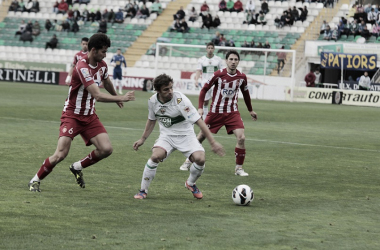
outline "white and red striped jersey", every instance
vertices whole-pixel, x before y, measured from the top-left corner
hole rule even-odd
[[[68,96],[65,102],[63,112],[67,112],[68,114],[85,115],[93,115],[95,110],[95,99],[91,95],[86,89],[86,88],[92,84],[100,85],[102,81],[108,78],[108,70],[106,62],[102,61],[97,63],[97,67],[94,67],[89,64],[89,60],[87,56],[86,56],[76,63],[73,73],[71,83],[69,90]]]
[[[252,108],[250,96],[247,84],[247,79],[245,74],[237,70],[235,74],[231,75],[227,72],[227,68],[216,71],[210,79],[209,79],[203,87],[200,94],[199,99],[199,108],[203,108],[204,98],[207,91],[213,86],[214,86],[212,102],[210,109],[210,112],[215,113],[229,113],[233,112],[238,111],[238,94],[240,89],[243,95],[248,111],[252,111]]]
[[[78,61],[79,61],[86,56],[87,56],[88,52],[79,51],[79,52],[74,55],[73,65],[76,65]]]

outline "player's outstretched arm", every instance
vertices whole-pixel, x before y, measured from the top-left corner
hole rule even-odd
[[[153,130],[155,126],[156,122],[156,120],[150,120],[148,119],[146,124],[145,129],[142,136],[138,141],[134,142],[133,146],[134,150],[136,150],[137,151],[139,147],[143,145],[145,141],[149,136]]]
[[[205,123],[202,119],[198,119],[196,123],[199,127],[202,133],[207,139],[209,142],[211,146],[212,151],[220,156],[224,156],[225,154],[225,152],[223,146],[215,140],[212,134]]]
[[[111,95],[100,91],[98,86],[95,83],[90,85],[85,89],[99,102],[124,102],[133,101],[135,100],[134,91],[128,92],[125,95],[117,96],[115,92],[115,95]]]
[[[70,85],[72,76],[73,70],[75,66],[76,65],[71,64],[70,69],[68,73],[68,75],[65,80],[65,84],[68,85]]]
[[[198,87],[198,85],[199,81],[198,83],[201,74],[201,70],[196,70],[195,79],[194,83],[196,90]]]

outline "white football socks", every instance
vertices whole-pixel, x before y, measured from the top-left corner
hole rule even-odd
[[[36,182],[34,181],[40,182],[40,180],[38,176],[37,175],[37,174],[31,179],[30,183]]]
[[[153,162],[150,158],[145,166],[142,179],[141,186],[141,190],[145,190],[146,194],[147,192],[151,182],[154,178],[155,177],[158,164],[158,163]]]
[[[195,163],[193,163],[190,167],[190,174],[188,179],[187,180],[188,185],[192,186],[193,185],[196,183],[197,179],[201,176],[204,171],[205,165],[201,166]]]

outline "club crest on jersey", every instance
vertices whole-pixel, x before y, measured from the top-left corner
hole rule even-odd
[[[159,121],[163,126],[167,127],[167,128],[172,126],[172,122],[170,117],[161,117],[160,116]]]
[[[177,104],[178,104],[182,102],[182,98],[177,98]]]
[[[103,71],[101,67],[98,72],[99,72],[100,75],[103,75]]]
[[[84,78],[90,77],[90,74],[88,68],[82,68],[80,69]]]
[[[161,114],[164,114],[166,111],[166,109],[162,108],[160,110]]]

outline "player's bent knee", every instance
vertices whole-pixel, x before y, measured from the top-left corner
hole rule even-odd
[[[197,164],[197,165],[202,166],[205,164],[205,156],[204,152],[198,151],[200,152],[194,152],[191,157],[191,160]]]
[[[150,158],[153,162],[158,163],[163,161],[164,157],[160,156],[161,155],[152,154],[151,158]]]
[[[113,147],[111,146],[107,146],[109,147],[106,147],[101,150],[101,155],[104,157],[106,157],[110,156],[113,152]]]

